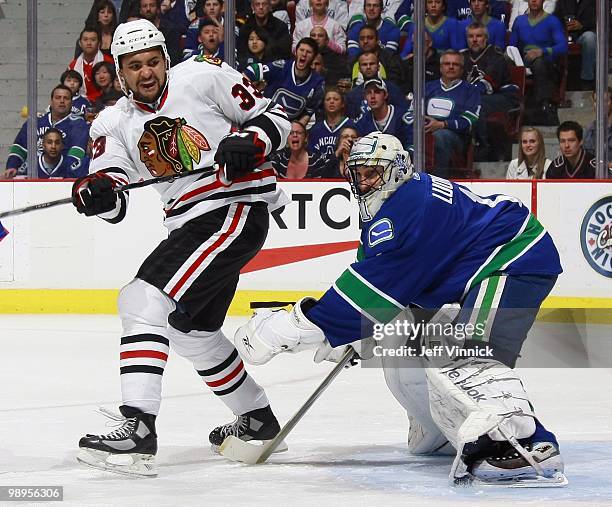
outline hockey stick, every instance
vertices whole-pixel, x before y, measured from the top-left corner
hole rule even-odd
[[[252,301],[250,304],[250,309],[273,308],[275,308],[295,305],[296,301]]]
[[[206,167],[173,175],[156,177],[151,179],[124,185],[113,189],[116,193],[144,187],[155,184],[162,183],[171,182],[178,179],[196,174],[200,174],[203,176],[209,176],[215,174],[217,170],[216,168]],[[72,197],[52,201],[44,202],[4,212],[0,212],[0,218],[25,214],[34,211],[71,203]]]
[[[251,444],[231,435],[224,440],[220,447],[220,453],[231,460],[242,462],[248,464],[257,464],[265,462],[283,440],[293,429],[323,392],[326,390],[331,383],[342,370],[355,356],[355,351],[349,347],[345,354],[338,363],[324,379],[321,383],[287,423],[282,428],[275,438],[271,440],[264,445],[257,445]]]

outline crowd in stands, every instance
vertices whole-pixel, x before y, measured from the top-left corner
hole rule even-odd
[[[515,138],[519,144],[519,156],[508,166],[508,178],[593,178],[594,124],[584,130],[576,122],[565,122],[557,128],[560,156],[550,162],[544,155],[544,139],[536,126],[558,126],[559,88],[571,48],[580,58],[581,88],[594,89],[596,51],[595,0],[425,0],[425,129],[427,170],[444,177],[474,177],[476,173],[465,170],[472,162],[509,160],[510,147]],[[236,68],[269,98],[283,105],[293,123],[286,148],[273,156],[272,161],[281,178],[341,178],[352,140],[376,130],[396,135],[408,150],[412,149],[414,120],[411,102],[413,89],[414,33],[413,0],[275,0],[236,0],[235,21]],[[224,58],[224,22],[227,15],[223,0],[95,0],[76,43],[74,58],[58,71],[59,84],[52,90],[48,111],[38,117],[38,174],[40,178],[78,177],[88,172],[88,127],[96,114],[125,96],[110,51],[113,33],[119,23],[146,17],[164,34],[172,66],[192,57]],[[3,178],[26,176],[27,128],[24,123],[10,150]],[[612,156],[612,128],[607,139]],[[608,121],[612,127],[612,106]]]

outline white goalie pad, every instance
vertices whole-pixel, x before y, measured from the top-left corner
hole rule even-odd
[[[458,432],[465,420],[474,412],[479,412],[492,417],[505,419],[505,431],[519,439],[531,436],[535,431],[534,413],[522,383],[514,370],[494,360],[470,359],[457,361],[445,368],[426,369],[429,386],[429,396],[433,419],[441,430],[454,445],[459,444]],[[501,432],[494,428],[486,432],[492,440],[499,441],[507,440]]]
[[[408,449],[411,454],[419,455],[436,454],[454,455],[456,453],[446,438],[435,424],[430,411],[428,387],[425,367],[426,361],[418,357],[404,357],[383,355],[382,362],[385,381],[394,397],[406,411],[409,420]],[[406,344],[407,337],[399,334],[393,335],[385,334],[382,344],[385,349],[399,349]],[[414,322],[413,316],[409,309],[405,309],[397,318],[410,322]]]
[[[455,362],[444,368],[431,368],[427,370],[427,375],[432,416],[437,425],[457,450],[457,455],[451,471],[451,478],[461,477],[467,472],[462,467],[461,458],[465,444],[476,441],[479,437],[486,434],[494,441],[508,441],[513,444],[518,439],[530,437],[535,431],[535,416],[522,382],[513,370],[496,361],[471,358]]]

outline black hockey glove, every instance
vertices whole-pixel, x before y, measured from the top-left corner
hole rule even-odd
[[[243,131],[230,134],[221,140],[217,149],[215,156],[215,161],[224,167],[226,178],[231,181],[240,176],[252,171],[265,161],[265,151],[266,147],[264,142],[260,140],[255,132]]]
[[[102,172],[98,172],[77,179],[74,183],[72,189],[72,201],[78,212],[87,216],[93,216],[113,210],[116,206],[118,195],[114,190],[115,184],[114,180]]]

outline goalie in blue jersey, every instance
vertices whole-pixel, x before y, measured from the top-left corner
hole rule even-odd
[[[386,383],[407,412],[411,423],[408,442],[410,452],[423,455],[449,449],[456,456],[449,476],[457,483],[470,481],[516,485],[559,486],[567,483],[557,440],[538,419],[522,383],[513,368],[539,308],[562,271],[557,250],[546,230],[518,199],[504,195],[479,196],[463,186],[425,173],[414,172],[410,157],[397,138],[376,131],[355,142],[346,165],[350,183],[359,204],[363,227],[356,263],[352,263],[320,299],[302,298],[290,312],[261,310],[236,332],[235,345],[245,361],[262,365],[280,352],[316,349],[315,361],[337,357],[350,345],[365,359],[364,344],[400,315],[411,316],[410,308],[437,309],[455,303],[459,312],[448,322],[456,329],[466,329],[471,324],[476,331],[463,338],[454,353],[435,363],[427,351],[410,359],[422,368],[387,367],[383,358]],[[450,342],[458,343],[456,333]]]

